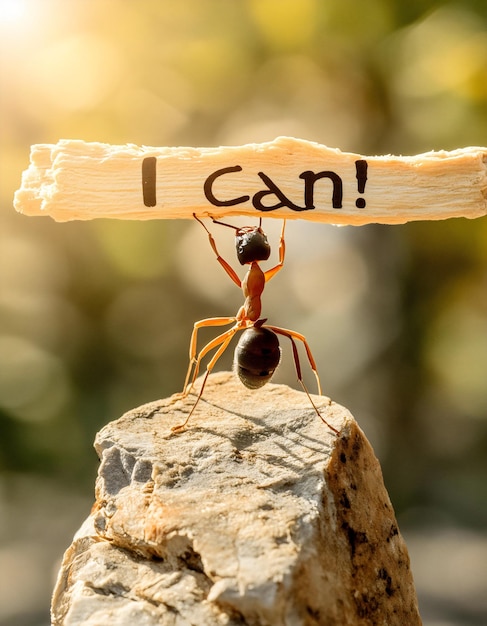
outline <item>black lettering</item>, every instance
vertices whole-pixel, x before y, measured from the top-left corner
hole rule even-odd
[[[365,191],[365,187],[367,180],[367,175],[368,165],[366,160],[355,160],[356,170],[356,175],[358,187],[358,192],[363,195]],[[366,204],[365,198],[357,198],[356,203],[357,208],[365,208]]]
[[[143,201],[145,206],[150,207],[156,206],[156,171],[157,157],[145,157],[142,162],[142,183]]]
[[[304,193],[305,207],[308,210],[315,209],[314,200],[314,186],[316,181],[323,178],[328,178],[333,182],[332,207],[338,209],[342,208],[343,192],[343,185],[341,177],[333,171],[324,171],[316,173],[308,170],[301,173],[299,177],[305,181],[305,189]]]
[[[214,172],[205,180],[204,189],[205,196],[209,202],[215,206],[232,206],[243,203],[249,200],[251,196],[242,196],[228,200],[221,200],[216,197],[213,192],[213,184],[217,178],[225,174],[235,172],[241,171],[242,167],[238,165],[220,169]]]
[[[307,209],[307,207],[301,207],[293,203],[272,180],[267,175],[262,172],[258,172],[259,176],[267,186],[269,189],[257,192],[252,199],[252,203],[255,208],[261,211],[270,211],[285,207],[295,211],[302,211]],[[280,201],[271,206],[267,206],[262,203],[262,198],[271,194],[276,196]]]

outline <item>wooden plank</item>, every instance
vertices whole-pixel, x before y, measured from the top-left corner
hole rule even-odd
[[[230,216],[258,216],[293,219],[297,218],[326,223],[359,225],[370,223],[396,224],[416,220],[436,220],[454,217],[476,218],[487,214],[487,148],[472,147],[450,151],[430,152],[410,157],[386,156],[366,156],[344,152],[315,143],[282,136],[269,143],[214,148],[121,146],[64,139],[55,144],[32,145],[29,168],[23,172],[21,188],[15,194],[14,205],[16,210],[27,215],[47,215],[57,221],[86,220],[97,218],[140,219],[181,219],[209,215],[219,218]]]

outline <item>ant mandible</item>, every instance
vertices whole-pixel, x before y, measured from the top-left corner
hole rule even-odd
[[[291,342],[297,378],[319,418],[334,432],[338,434],[337,430],[325,420],[314,403],[303,380],[296,341],[303,343],[312,370],[316,378],[319,396],[321,393],[321,386],[315,362],[307,341],[303,335],[295,331],[264,324],[268,320],[260,318],[262,306],[261,297],[266,283],[283,268],[285,254],[284,219],[279,242],[279,262],[272,268],[264,272],[258,263],[269,258],[271,250],[267,237],[262,228],[262,217],[257,227],[250,226],[238,227],[221,222],[210,216],[214,223],[236,230],[236,245],[237,257],[241,265],[249,265],[247,273],[242,281],[227,261],[220,256],[212,234],[201,220],[193,213],[194,218],[199,222],[208,234],[209,241],[218,261],[228,275],[242,291],[245,299],[236,316],[209,318],[195,322],[191,338],[189,353],[190,361],[181,397],[186,397],[192,389],[199,372],[201,361],[210,351],[217,349],[209,362],[196,400],[185,422],[173,427],[172,432],[183,429],[191,417],[202,395],[208,376],[236,333],[243,331],[235,350],[234,367],[240,380],[247,388],[254,389],[260,388],[270,380],[280,362],[281,352],[277,335],[286,336]],[[197,354],[197,339],[198,329],[205,327],[222,326],[232,324],[231,328],[210,341]]]

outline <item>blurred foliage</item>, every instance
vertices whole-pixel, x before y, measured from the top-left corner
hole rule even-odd
[[[55,143],[61,138],[152,145],[216,145],[268,141],[279,135],[292,135],[363,154],[413,154],[428,150],[487,144],[487,8],[484,0],[441,1],[361,0],[181,0],[177,2],[109,0],[0,0],[0,501],[15,500],[20,475],[42,480],[90,498],[97,465],[91,442],[100,426],[136,405],[179,391],[184,380],[190,331],[196,318],[235,313],[242,297],[217,265],[200,226],[188,222],[105,222],[56,224],[45,218],[28,218],[14,213],[12,200],[33,143]],[[485,478],[487,443],[487,221],[483,219],[341,229],[298,222],[289,223],[286,268],[265,292],[264,310],[274,323],[306,333],[316,357],[325,393],[351,409],[375,445],[395,509],[410,524],[450,522],[472,528],[486,528]],[[233,262],[233,243],[224,229],[214,232],[224,256]],[[286,351],[277,381],[295,384],[292,360]],[[265,228],[277,244],[280,224],[268,219]],[[0,538],[12,527],[0,519]],[[230,367],[231,355],[226,355],[220,367]]]

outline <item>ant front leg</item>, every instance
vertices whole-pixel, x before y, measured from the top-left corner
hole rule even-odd
[[[211,233],[202,221],[193,212],[193,217],[200,223],[208,234],[209,242],[212,248],[216,255],[217,260],[221,265],[225,271],[228,275],[239,288],[241,288],[241,280],[233,269],[226,260],[221,257],[217,249],[215,241]]]
[[[286,222],[284,218],[281,233],[279,243],[279,263],[274,267],[266,271],[264,274],[266,282],[270,280],[277,272],[281,270],[284,264],[285,254],[285,239],[284,237]]]

